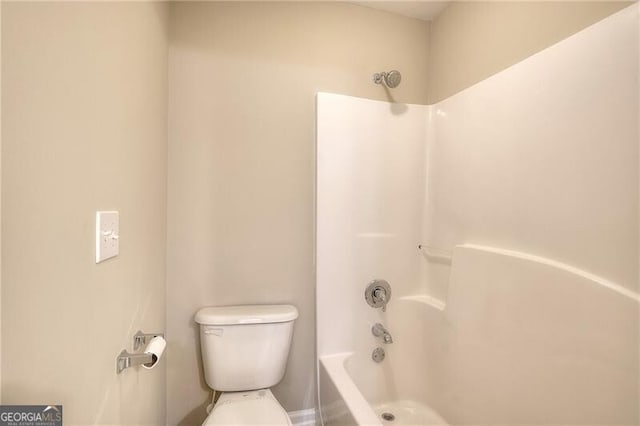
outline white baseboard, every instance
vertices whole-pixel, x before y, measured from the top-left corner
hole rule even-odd
[[[312,409],[301,410],[289,412],[287,413],[291,420],[293,426],[317,426],[319,423],[317,419],[317,414],[315,408],[310,408]]]

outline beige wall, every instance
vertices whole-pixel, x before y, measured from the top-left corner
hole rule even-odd
[[[196,424],[204,419],[209,393],[203,378],[197,329],[192,316],[201,306],[254,303],[292,303],[300,309],[287,374],[273,391],[288,411],[315,407],[315,300],[314,271],[315,93],[328,91],[386,100],[385,90],[371,82],[373,72],[397,68],[403,71],[403,83],[394,93],[398,101],[426,103],[427,23],[353,5],[333,3],[209,3],[180,3],[172,4],[169,77],[169,106],[168,314],[169,358],[167,403],[169,424]]]
[[[122,348],[132,349],[132,335],[139,329],[154,331],[165,329],[166,129],[167,6],[149,3],[4,3],[2,18],[2,208],[2,283],[2,390],[5,404],[64,404],[64,424],[162,424],[165,420],[165,361],[152,371],[131,369],[120,375],[115,374],[115,358]],[[100,209],[120,210],[121,256],[98,265],[94,262],[94,215]]]
[[[496,73],[596,22],[616,11],[630,4],[630,2],[601,2],[477,1],[464,1],[451,3],[432,24],[430,32],[428,86],[430,103],[438,102]]]

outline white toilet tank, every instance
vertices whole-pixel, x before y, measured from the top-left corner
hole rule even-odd
[[[272,387],[280,381],[284,374],[291,341],[294,321],[298,316],[298,310],[292,305],[244,305],[240,306],[208,307],[199,310],[195,316],[195,320],[200,326],[200,340],[206,381],[210,388],[220,391],[230,392],[260,389]]]

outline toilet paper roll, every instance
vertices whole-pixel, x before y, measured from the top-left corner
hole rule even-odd
[[[158,363],[158,362],[164,351],[166,346],[166,342],[164,338],[160,336],[156,336],[151,339],[149,343],[146,347],[144,353],[152,355],[153,360],[151,363],[143,364],[143,367],[147,369],[151,369],[155,367]]]

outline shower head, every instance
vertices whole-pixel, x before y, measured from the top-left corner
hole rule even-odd
[[[380,84],[384,83],[387,87],[391,88],[395,88],[400,84],[401,80],[401,76],[400,72],[396,70],[391,71],[387,72],[376,73],[373,75],[373,79],[376,84]]]

